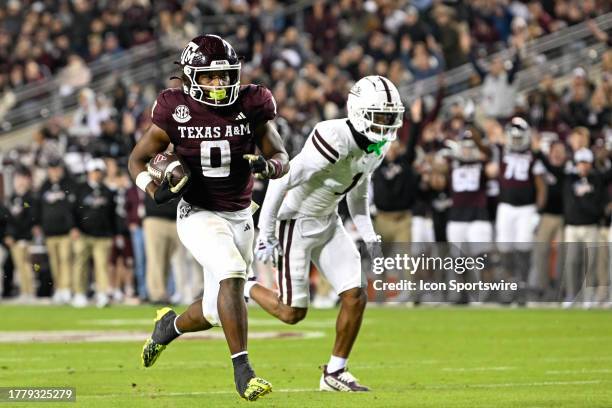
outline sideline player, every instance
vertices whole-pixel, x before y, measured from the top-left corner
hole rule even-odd
[[[503,144],[497,146],[500,192],[500,202],[498,206],[495,228],[496,238],[503,268],[509,276],[518,281],[521,289],[517,301],[520,305],[526,301],[526,294],[524,290],[527,284],[527,278],[530,270],[532,245],[539,220],[539,216],[536,203],[542,206],[545,200],[546,186],[543,176],[545,172],[543,164],[537,160],[531,150],[531,129],[526,121],[519,117],[514,117],[505,127]]]
[[[489,218],[487,199],[487,179],[493,177],[491,167],[487,165],[491,156],[491,150],[482,140],[480,131],[472,125],[466,125],[461,130],[457,141],[446,141],[451,147],[451,154],[448,162],[450,195],[452,202],[449,213],[446,231],[448,242],[452,245],[451,249],[457,257],[459,251],[474,256],[483,254],[490,250],[493,242],[493,230]],[[453,272],[452,277],[461,281],[479,280],[475,271],[458,275]],[[456,303],[469,303],[470,299],[467,292],[461,292],[458,298],[448,298]]]
[[[311,260],[326,277],[340,297],[340,309],[336,324],[336,337],[331,358],[324,367],[319,389],[327,391],[368,391],[347,369],[347,359],[358,334],[367,300],[361,276],[360,256],[355,245],[343,227],[337,211],[338,203],[346,196],[350,214],[360,234],[372,253],[381,254],[377,236],[373,228],[368,209],[368,188],[371,174],[381,161],[402,122],[404,109],[397,89],[388,79],[378,76],[368,76],[358,81],[351,89],[347,102],[348,118],[324,121],[317,124],[300,153],[291,162],[291,169],[285,177],[270,182],[259,220],[260,233],[255,252],[258,259],[265,262],[273,260],[278,252],[278,286],[281,294],[250,280],[245,286],[245,296],[250,297],[272,315],[289,324],[295,324],[306,316],[309,298],[309,273]],[[281,220],[277,236],[276,230],[277,220]]]
[[[253,224],[250,206],[253,181],[252,173],[261,178],[279,178],[288,171],[288,158],[278,134],[269,122],[276,116],[276,106],[271,92],[264,87],[252,85],[240,86],[240,62],[232,46],[220,37],[213,35],[202,35],[193,39],[181,53],[182,89],[168,89],[160,93],[152,109],[152,126],[134,148],[130,158],[129,169],[138,186],[160,203],[182,196],[177,213],[177,229],[180,240],[202,266],[204,271],[204,300],[195,302],[179,317],[169,308],[158,310],[154,331],[143,347],[142,360],[145,367],[151,366],[170,342],[182,333],[205,330],[215,326],[222,326],[232,357],[236,389],[243,398],[252,401],[271,391],[271,384],[256,376],[249,363],[247,351],[247,313],[243,293],[244,282],[252,262]],[[167,149],[171,142],[192,173],[174,186],[167,177],[158,187],[152,181],[145,167],[150,158]],[[256,144],[262,152],[262,156],[254,155]]]

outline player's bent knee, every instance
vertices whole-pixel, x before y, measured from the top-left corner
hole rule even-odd
[[[341,302],[344,305],[350,307],[355,307],[364,308],[367,303],[367,295],[364,289],[359,287],[357,288],[353,288],[345,291],[340,294]]]
[[[280,319],[285,323],[292,325],[294,325],[304,319],[307,313],[307,308],[297,308],[285,306],[282,310],[280,314]]]
[[[240,278],[228,278],[224,279],[219,282],[220,288],[221,289],[233,290],[242,292],[244,284],[244,279]]]

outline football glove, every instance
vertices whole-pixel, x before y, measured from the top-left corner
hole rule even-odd
[[[380,241],[373,241],[371,242],[366,242],[366,248],[371,259],[373,261],[378,258],[383,258],[384,256],[382,249],[382,242]]]
[[[186,175],[173,187],[170,181],[172,175],[168,173],[156,190],[153,198],[157,205],[161,204],[166,203],[175,199],[179,197],[183,192],[189,181],[189,177]]]
[[[264,179],[277,178],[281,171],[279,163],[275,159],[267,160],[261,155],[246,154],[242,157],[248,161],[252,172],[255,176],[255,178],[262,180]]]
[[[276,237],[270,237],[265,239],[259,238],[255,250],[255,255],[256,259],[264,263],[271,262],[276,266],[276,261],[278,256],[282,256],[283,252],[279,242]]]

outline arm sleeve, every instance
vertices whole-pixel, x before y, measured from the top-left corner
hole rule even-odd
[[[369,209],[369,202],[368,189],[372,175],[370,175],[360,182],[355,188],[348,192],[346,199],[350,215],[356,227],[364,242],[375,242],[379,240],[374,230],[371,219]]]

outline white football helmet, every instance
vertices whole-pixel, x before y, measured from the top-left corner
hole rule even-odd
[[[531,132],[530,127],[526,121],[519,117],[515,117],[505,126],[506,144],[507,148],[512,151],[523,151],[529,148],[531,141]]]
[[[355,129],[364,135],[371,141],[375,143],[385,140],[394,140],[398,129],[402,126],[404,107],[397,89],[390,80],[381,76],[367,76],[357,81],[350,91],[347,102],[348,117],[350,122]]]

